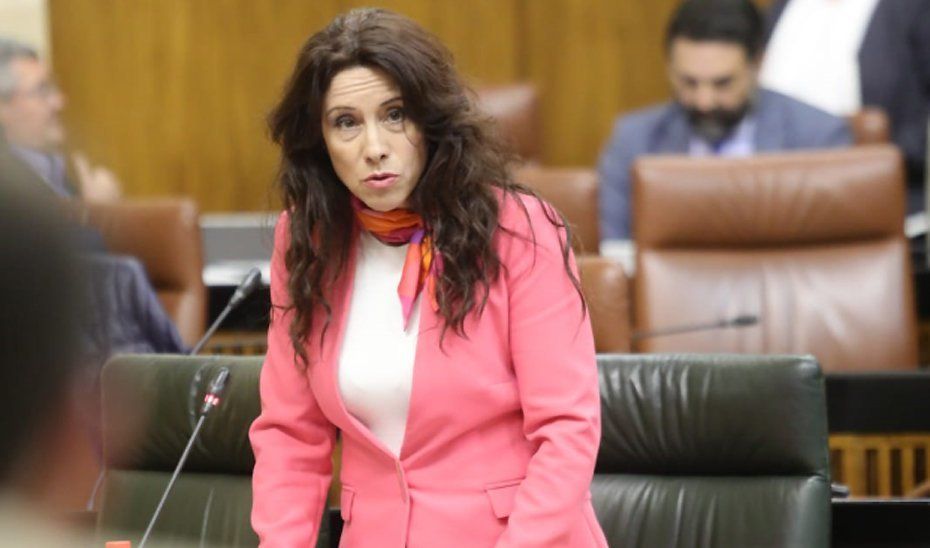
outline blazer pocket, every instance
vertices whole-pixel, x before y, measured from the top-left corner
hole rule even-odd
[[[519,479],[509,480],[486,485],[485,490],[487,495],[493,512],[496,517],[502,519],[509,517],[512,512],[517,492],[524,479]]]
[[[347,523],[351,521],[352,509],[356,493],[354,490],[343,485],[340,500],[340,514],[343,521]]]

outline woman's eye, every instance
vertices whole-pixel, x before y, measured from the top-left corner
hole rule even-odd
[[[405,116],[403,109],[399,108],[391,108],[387,113],[387,120],[392,123],[398,123],[403,121]]]
[[[341,116],[335,120],[335,126],[340,129],[350,129],[356,126],[354,119],[348,116]]]

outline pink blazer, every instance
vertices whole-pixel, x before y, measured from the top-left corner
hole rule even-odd
[[[307,349],[313,365],[306,374],[297,369],[287,330],[291,315],[275,309],[268,335],[269,346],[260,381],[262,411],[249,432],[255,454],[252,523],[264,547],[308,547],[315,544],[331,477],[331,455],[337,431],[343,432],[341,513],[345,522],[341,547],[607,547],[607,543],[594,514],[589,491],[600,435],[600,409],[594,345],[590,322],[564,270],[557,230],[546,220],[543,208],[535,199],[524,199],[535,234],[535,247],[526,215],[514,198],[502,198],[500,224],[515,233],[498,230],[496,246],[503,265],[502,274],[492,286],[484,313],[466,319],[466,339],[448,331],[440,349],[441,318],[423,298],[412,391],[404,442],[398,459],[345,409],[337,385],[337,363],[352,291],[354,258],[332,298],[332,322],[320,344],[321,319],[316,319]],[[289,240],[286,213],[277,224],[272,266],[272,304],[288,304],[284,255]]]

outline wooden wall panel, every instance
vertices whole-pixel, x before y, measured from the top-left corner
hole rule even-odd
[[[381,7],[402,13],[417,21],[436,35],[453,53],[459,70],[474,81],[492,84],[513,82],[518,79],[519,51],[518,19],[520,2],[516,0],[469,0],[465,2],[449,0],[343,0],[342,5],[347,9],[372,6]]]
[[[339,13],[357,5],[373,4],[350,0],[284,0],[264,3],[251,0],[53,0],[49,8],[55,72],[70,102],[66,117],[71,127],[74,146],[86,150],[94,160],[112,168],[123,181],[128,196],[184,194],[197,198],[205,211],[268,209],[276,202],[271,187],[278,155],[268,140],[264,119],[278,96],[302,42]],[[463,70],[487,83],[513,82],[517,63],[515,43],[515,0],[480,0],[468,2],[409,0],[377,3],[410,15],[438,34],[453,51]]]
[[[187,194],[198,199],[205,210],[252,210],[269,208],[269,187],[275,170],[276,152],[266,138],[264,116],[269,111],[294,60],[296,51],[311,29],[318,28],[341,9],[337,2],[314,1],[312,10],[302,1],[266,3],[247,0],[208,1],[164,0],[105,1],[58,0],[50,8],[55,70],[69,100],[68,117],[77,146],[88,150],[93,159],[112,167],[131,195]]]
[[[594,165],[617,114],[666,98],[668,91],[664,69],[663,34],[666,20],[676,0],[617,1],[613,0],[548,0],[543,2],[528,1],[525,5],[525,60],[528,77],[542,90],[543,118],[543,155],[547,163],[559,165]]]
[[[338,13],[361,5],[379,5],[405,13],[436,33],[454,53],[460,70],[475,84],[532,81],[541,89],[543,116],[543,160],[550,165],[593,165],[617,114],[667,98],[662,37],[666,20],[677,0],[376,0],[277,0],[271,3],[246,0],[50,0],[49,12],[54,68],[69,101],[67,116],[75,146],[86,150],[95,161],[110,166],[124,182],[128,196],[183,194],[197,198],[205,211],[261,210],[276,206],[272,184],[278,155],[267,137],[264,118],[277,99],[301,43]]]

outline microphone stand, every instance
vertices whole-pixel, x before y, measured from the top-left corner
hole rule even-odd
[[[201,338],[191,350],[188,355],[192,356],[198,354],[213,335],[231,311],[239,305],[261,285],[261,271],[257,268],[252,268],[247,274],[237,288],[224,309]]]
[[[741,315],[736,317],[715,321],[710,323],[681,325],[651,330],[634,332],[632,336],[633,340],[672,335],[734,327],[746,327],[755,325],[760,322],[758,316],[752,315]]]
[[[203,336],[191,350],[188,355],[197,355],[213,335],[234,307],[231,300]]]
[[[187,355],[192,356],[198,354],[213,335],[231,311],[245,300],[261,285],[261,272],[259,268],[253,266],[242,280],[222,312]],[[86,504],[86,510],[91,511],[107,471],[104,465],[99,473]]]
[[[139,548],[144,548],[168,497],[180,473],[201,430],[207,416],[211,410],[220,404],[222,394],[225,389],[229,374],[229,369],[223,366],[214,378],[205,396],[199,419],[196,424],[185,448],[150,521],[139,544]]]

